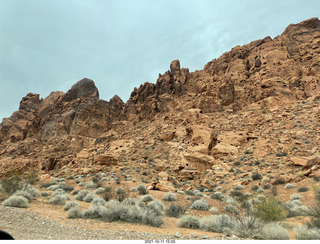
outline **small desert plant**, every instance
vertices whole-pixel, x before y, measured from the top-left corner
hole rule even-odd
[[[148,194],[148,192],[145,186],[141,184],[137,187],[137,189],[139,193],[139,195],[144,195]]]
[[[7,206],[21,208],[27,208],[28,206],[28,199],[24,198],[26,197],[21,196],[17,196],[13,195],[14,196],[11,196],[2,203],[3,206]]]
[[[89,188],[93,189],[97,188],[97,185],[91,180],[92,181],[88,181],[85,185],[85,188],[89,189]]]
[[[74,207],[80,207],[80,204],[78,202],[72,201],[67,203],[66,203],[63,209],[65,211],[66,211]]]
[[[24,178],[27,184],[35,185],[38,180],[39,180],[38,173],[36,170],[30,170],[26,176]]]
[[[46,197],[50,195],[50,193],[46,191],[42,191],[41,194],[41,196]]]
[[[32,198],[31,194],[28,192],[24,190],[18,190],[12,195],[17,196],[21,196],[27,199],[28,199],[29,202]]]
[[[148,202],[153,201],[154,197],[153,199],[152,195],[148,194],[146,196],[145,194],[141,200],[143,202]]]
[[[1,183],[2,188],[5,193],[10,196],[11,195],[22,187],[21,183],[22,179],[21,177],[17,175],[14,175],[10,177],[6,177],[2,179],[0,183]]]
[[[210,206],[207,201],[203,199],[200,199],[195,201],[191,204],[190,209],[192,209],[206,211],[210,209]]]
[[[290,197],[290,200],[295,200],[303,198],[302,197],[300,194],[296,193],[294,195],[293,193]]]
[[[231,234],[236,225],[237,224],[235,220],[230,217],[230,216],[224,214],[222,215],[217,215],[206,217],[201,218],[200,221],[200,229],[204,230],[218,233],[222,233]]]
[[[261,203],[256,204],[253,213],[255,216],[266,222],[282,221],[283,220],[288,216],[288,213],[284,207],[274,198],[268,198],[270,199],[261,198],[263,199],[259,199]]]
[[[295,187],[293,184],[289,183],[288,182],[285,186],[286,189],[291,189]]]
[[[128,195],[126,190],[124,188],[120,187],[116,189],[116,196],[117,198],[120,202],[124,200],[127,196]]]
[[[167,192],[169,193],[166,193],[163,199],[165,201],[176,201],[177,199],[176,195],[172,192]]]
[[[112,187],[108,186],[107,185],[104,189],[104,192],[102,194],[103,199],[106,201],[107,201],[111,200],[114,196],[114,192]]]
[[[97,194],[103,194],[104,192],[104,188],[103,187],[99,187],[95,192]]]
[[[224,208],[225,211],[235,216],[239,215],[239,211],[236,206],[232,205],[228,204],[230,205],[226,205]]]
[[[104,206],[106,203],[107,202],[103,199],[99,197],[95,198],[94,198],[91,203],[91,205],[100,205]]]
[[[67,218],[82,218],[83,216],[83,214],[79,206],[75,206],[75,207],[70,208],[67,213]]]
[[[266,225],[262,228],[262,229],[257,235],[257,236],[259,239],[268,240],[289,240],[289,233],[286,229],[275,223],[270,223]]]
[[[212,207],[208,210],[213,214],[217,214],[218,213],[218,209],[214,207]]]
[[[295,228],[294,227],[294,231],[296,235],[296,239],[299,240],[319,240],[320,238],[320,229],[316,228],[310,228],[304,225],[305,226],[299,226]]]
[[[132,187],[131,189],[130,187],[130,192],[137,192],[137,190],[138,192],[137,187]]]
[[[83,200],[86,196],[86,195],[90,193],[88,190],[83,189],[82,191],[81,189],[75,197],[76,200],[83,201]]]
[[[307,187],[300,187],[299,189],[298,187],[298,192],[305,192],[309,191],[309,188]]]
[[[83,199],[84,202],[92,202],[95,198],[99,198],[98,195],[97,195],[94,193],[91,192],[87,194]]]
[[[262,178],[261,174],[257,172],[253,172],[251,176],[252,180],[255,180],[253,181],[257,180],[261,180]]]
[[[49,203],[51,204],[58,205],[64,205],[66,204],[67,196],[65,195],[60,194],[53,196],[49,199]]]
[[[235,190],[243,190],[245,188],[241,185],[238,185],[233,188]]]
[[[199,229],[200,227],[200,222],[196,217],[189,215],[185,215],[187,216],[184,216],[179,220],[178,225],[180,227],[186,228]]]
[[[175,204],[172,203],[165,211],[166,216],[171,217],[180,218],[181,216],[185,211],[183,207],[181,205]]]
[[[220,200],[218,201],[223,201],[224,196],[223,196],[221,192],[215,192],[214,194],[210,196],[211,199]]]
[[[100,205],[91,205],[88,209],[83,212],[83,218],[90,219],[102,219],[106,217],[107,215],[107,211],[105,207]]]

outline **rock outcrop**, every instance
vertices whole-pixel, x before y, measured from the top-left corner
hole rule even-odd
[[[41,99],[39,94],[28,93],[20,102],[19,110],[13,113],[10,118],[4,118],[0,126],[0,176],[11,170],[22,170],[31,167],[47,171],[64,167],[73,172],[79,172],[82,167],[88,167],[82,171],[91,172],[107,167],[121,167],[121,163],[130,161],[145,168],[147,163],[155,162],[161,170],[176,172],[182,178],[196,179],[201,173],[218,168],[230,171],[229,163],[237,160],[245,163],[253,157],[264,156],[273,160],[277,157],[288,157],[287,162],[293,162],[297,166],[305,166],[306,162],[305,158],[315,158],[320,151],[316,139],[311,142],[315,145],[302,147],[300,138],[314,137],[319,131],[317,126],[319,121],[320,63],[320,22],[316,17],[297,24],[289,25],[282,34],[274,38],[266,37],[243,46],[237,46],[217,59],[210,61],[202,70],[191,72],[186,68],[182,68],[179,60],[172,61],[168,70],[159,76],[155,84],[147,82],[133,90],[128,101],[124,103],[118,95],[107,101],[99,99],[99,92],[93,80],[85,78],[79,81],[66,93],[59,91],[51,93],[48,97]],[[315,132],[301,130],[291,134],[298,126],[294,124],[293,112],[298,115],[304,113],[297,104],[302,101],[309,104],[303,107],[313,115],[309,118],[302,117],[304,123],[308,124]],[[285,132],[278,134],[268,127],[275,121],[281,123]],[[225,171],[211,172],[215,179],[223,179]],[[311,176],[319,165],[313,165]],[[301,150],[292,150],[299,145]]]

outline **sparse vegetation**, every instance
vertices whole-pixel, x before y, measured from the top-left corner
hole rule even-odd
[[[4,206],[14,207],[21,208],[27,208],[29,206],[29,202],[28,199],[22,196],[20,196],[12,195],[1,204]]]
[[[192,209],[206,211],[210,209],[210,206],[207,201],[203,199],[200,199],[195,201],[191,204],[190,208]]]
[[[179,220],[178,225],[180,227],[186,228],[199,229],[200,227],[200,221],[195,217],[190,215],[186,215],[184,216]]]
[[[141,184],[137,187],[137,189],[139,193],[139,195],[144,195],[148,194],[148,192],[145,186]]]
[[[163,199],[165,201],[176,201],[177,199],[176,195],[172,192],[167,192],[169,193],[166,193]]]
[[[180,218],[181,216],[185,211],[185,209],[180,205],[172,203],[165,211],[166,216],[171,217]]]

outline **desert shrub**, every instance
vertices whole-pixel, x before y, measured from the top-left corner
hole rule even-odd
[[[223,201],[224,196],[223,196],[221,192],[215,192],[214,194],[210,196],[211,199],[220,200],[218,201]]]
[[[82,218],[83,216],[83,214],[79,206],[75,206],[75,207],[70,208],[67,213],[67,218]]]
[[[320,229],[316,228],[308,228],[308,227],[304,225],[305,226],[299,226],[295,228],[294,227],[294,231],[296,235],[296,239],[299,240],[319,240],[320,238]]]
[[[121,202],[122,201],[126,198],[128,194],[126,190],[124,188],[120,187],[116,189],[116,195],[117,199]]]
[[[195,195],[193,190],[187,190],[186,189],[185,194],[192,196],[194,196]]]
[[[107,201],[111,200],[114,196],[114,192],[112,187],[108,186],[107,185],[104,189],[104,192],[102,194],[103,199],[106,201]]]
[[[291,189],[295,187],[293,184],[289,183],[288,182],[285,186],[286,189]]]
[[[284,207],[274,198],[264,199],[262,198],[259,203],[255,205],[255,208],[253,212],[254,215],[259,218],[266,222],[279,221],[281,221],[285,219],[288,215],[288,213]]]
[[[46,191],[42,191],[41,194],[41,196],[46,197],[50,195],[50,193]]]
[[[138,192],[137,187],[132,187],[131,189],[130,187],[130,192],[137,192],[137,190]]]
[[[148,208],[141,206],[137,204],[131,205],[133,204],[124,204],[125,200],[122,202],[112,200],[107,203],[108,210],[105,219],[107,221],[121,221],[133,223],[139,223],[152,226],[158,227],[162,225],[163,223],[162,218],[163,217],[158,215],[153,211]]]
[[[179,220],[178,225],[180,227],[186,228],[199,229],[200,227],[200,221],[195,217],[190,215],[186,215],[184,216]]]
[[[266,190],[271,188],[270,184],[266,184],[261,187],[265,190]]]
[[[287,201],[283,206],[288,212],[288,217],[305,216],[307,216],[311,214],[309,209],[305,206],[300,203],[300,201],[296,200],[292,200],[294,201]]]
[[[293,193],[290,197],[290,200],[295,200],[303,198],[302,197],[300,194],[296,193],[294,195]]]
[[[64,205],[66,204],[67,196],[65,195],[60,194],[58,195],[53,196],[49,199],[49,203],[51,204],[58,205]]]
[[[153,199],[152,195],[148,194],[146,196],[145,194],[141,200],[143,202],[148,202],[153,201],[154,197]]]
[[[139,193],[139,195],[144,195],[148,194],[148,192],[145,186],[141,184],[137,187],[137,189]]]
[[[94,192],[97,194],[103,194],[105,189],[106,188],[100,187]]]
[[[255,192],[260,188],[256,185],[253,185],[251,188],[252,191]]]
[[[218,209],[214,207],[212,207],[208,210],[213,214],[217,214],[218,213]]]
[[[0,182],[2,187],[2,189],[6,194],[10,196],[11,195],[22,187],[21,183],[22,179],[21,177],[17,175],[12,175],[14,176],[8,177],[3,178]]]
[[[320,229],[320,203],[317,204],[311,208],[310,213],[311,218],[309,222],[307,223],[308,227],[313,228],[315,228]]]
[[[258,188],[257,193],[261,193],[265,191],[261,188]]]
[[[225,211],[231,214],[236,216],[239,215],[239,211],[236,206],[232,205],[228,204],[230,205],[226,205],[224,208]]]
[[[26,176],[24,178],[27,184],[35,185],[36,183],[39,179],[38,172],[35,170],[30,170]]]
[[[155,209],[162,211],[164,210],[164,206],[162,202],[156,199],[154,199],[148,206]]]
[[[204,230],[218,233],[222,233],[231,234],[237,223],[236,222],[236,221],[229,216],[224,214],[220,215],[217,215],[206,217],[200,219],[200,229]]]
[[[32,198],[31,194],[25,190],[18,190],[12,195],[17,196],[21,196],[27,199],[28,199],[29,202]]]
[[[89,189],[93,189],[97,188],[97,185],[91,180],[92,181],[88,181],[85,185],[85,188]]]
[[[47,188],[47,189],[51,191],[56,191],[54,190],[60,189],[60,186],[55,184],[52,185]]]
[[[94,193],[91,192],[87,194],[83,199],[84,202],[92,202],[95,198],[99,198],[98,195],[97,195]]]
[[[184,208],[180,205],[172,203],[171,205],[170,203],[170,206],[166,208],[165,212],[166,216],[171,217],[180,218],[183,213],[185,212]]]
[[[28,203],[28,199],[22,196],[20,196],[12,195],[1,204],[4,206],[14,207],[21,208],[27,208],[29,206]]]
[[[251,177],[253,181],[257,180],[261,180],[262,178],[261,174],[257,172],[253,172],[251,176]]]
[[[191,204],[190,208],[192,209],[206,211],[210,209],[210,206],[207,201],[203,199],[200,199],[195,201]]]
[[[203,197],[203,193],[202,195],[201,191],[197,190],[193,190],[194,194],[194,196]]]
[[[245,188],[241,185],[238,185],[233,188],[233,189],[237,191],[239,190],[243,190]]]
[[[78,202],[72,201],[67,203],[66,203],[63,209],[65,211],[66,211],[74,207],[80,207],[80,204]]]
[[[270,223],[266,225],[262,228],[262,230],[258,233],[257,237],[260,239],[267,240],[289,240],[289,233],[286,229],[275,223]]]
[[[125,199],[121,202],[125,205],[135,205],[137,203],[136,199],[132,198],[127,198]]]
[[[104,206],[106,203],[107,202],[103,199],[99,197],[95,198],[94,198],[91,203],[91,205],[99,205]]]
[[[100,205],[91,205],[88,209],[83,212],[83,218],[90,219],[104,219],[107,215],[107,211],[105,207]]]
[[[51,182],[47,182],[49,183],[44,183],[40,185],[40,188],[47,188],[51,186],[51,185],[55,185]]]
[[[74,187],[65,185],[65,186],[62,187],[63,190],[67,192],[70,192],[74,190]]]
[[[37,189],[35,188],[29,187],[25,190],[32,196],[30,197],[40,197],[41,196],[41,192]]]
[[[286,182],[284,178],[280,176],[278,177],[277,177],[275,181],[275,185],[285,184]]]
[[[87,195],[90,193],[88,190],[84,189],[82,191],[81,189],[75,197],[76,200],[83,201],[83,200],[86,196]]]
[[[167,192],[169,193],[166,193],[163,199],[165,201],[176,201],[177,199],[176,195],[172,192]]]
[[[299,187],[298,190],[298,192],[305,192],[309,191],[309,188],[307,187]]]

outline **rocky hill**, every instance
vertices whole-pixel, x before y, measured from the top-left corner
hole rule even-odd
[[[126,178],[122,173],[125,168],[132,167],[146,171],[141,179],[150,184],[156,189],[175,190],[175,187],[188,188],[183,182],[191,180],[192,184],[209,187],[220,182],[233,185],[250,183],[246,177],[251,172],[265,172],[276,177],[267,179],[273,185],[280,176],[287,182],[299,181],[305,177],[320,177],[320,164],[318,158],[320,149],[320,20],[313,18],[297,24],[290,24],[282,34],[274,38],[266,37],[243,46],[237,46],[205,65],[203,70],[191,72],[186,68],[181,68],[179,60],[172,61],[169,71],[159,75],[156,84],[146,83],[135,89],[127,102],[123,102],[117,95],[108,101],[99,99],[99,92],[93,81],[87,78],[80,80],[65,93],[60,91],[53,92],[47,97],[41,100],[39,94],[29,93],[21,100],[19,110],[13,113],[10,118],[5,118],[0,125],[0,177],[12,172],[23,172],[34,169],[46,176],[55,176],[85,174],[111,170]]]

